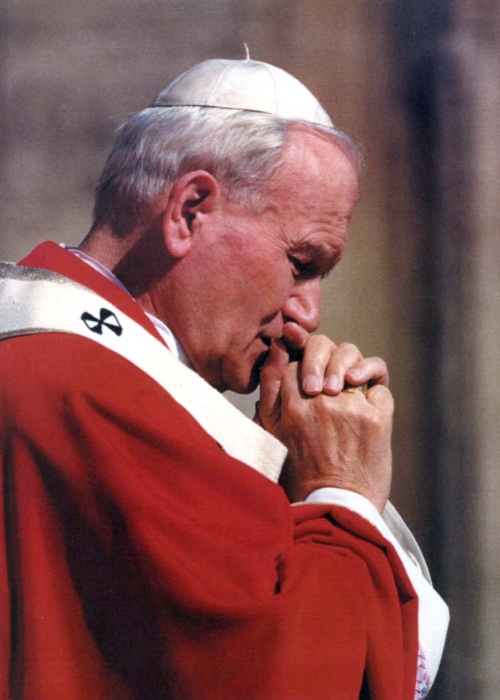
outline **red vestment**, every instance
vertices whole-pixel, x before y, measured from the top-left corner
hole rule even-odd
[[[150,377],[122,357],[83,337],[60,333],[43,333],[6,339],[0,343],[1,422],[3,498],[0,509],[0,700],[345,700],[414,700],[418,649],[418,600],[394,549],[369,522],[343,507],[311,504],[291,506],[280,486],[223,452],[214,439]],[[66,251],[53,244],[43,244],[21,264],[53,270],[90,287],[156,336],[153,326],[137,304],[127,294]]]

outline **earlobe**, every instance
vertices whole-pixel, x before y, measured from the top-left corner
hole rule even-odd
[[[220,197],[220,187],[216,179],[209,173],[205,171],[193,171],[180,178],[173,186],[164,212],[162,221],[165,246],[172,257],[183,258],[189,251],[201,229],[204,217],[210,214],[215,208]]]

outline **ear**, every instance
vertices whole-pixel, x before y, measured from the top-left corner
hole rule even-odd
[[[165,245],[170,255],[176,258],[181,258],[189,251],[204,216],[212,212],[216,207],[221,195],[220,187],[217,181],[210,173],[201,170],[190,172],[180,178],[173,186],[163,216],[162,222]]]

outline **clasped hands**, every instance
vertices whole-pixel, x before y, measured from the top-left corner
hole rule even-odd
[[[293,323],[287,323],[282,340],[274,340],[260,376],[260,399],[257,406],[256,419],[262,426],[285,444],[288,449],[288,457],[283,471],[282,484],[292,502],[304,500],[313,490],[324,487],[338,487],[366,496],[382,513],[389,495],[392,470],[391,444],[393,401],[388,385],[388,371],[384,361],[377,357],[364,358],[356,346],[348,343],[337,345],[324,335],[307,335]],[[352,386],[368,385],[367,393],[343,391],[346,384]],[[301,361],[290,361],[290,348],[302,351]]]

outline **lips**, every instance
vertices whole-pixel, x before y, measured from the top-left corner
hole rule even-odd
[[[261,371],[263,366],[269,355],[270,351],[270,349],[269,349],[259,355],[256,362],[254,366],[257,373],[260,374],[260,370]]]
[[[254,364],[252,373],[255,377],[259,376],[263,366],[270,352],[272,342],[272,338],[265,336],[259,336],[258,338],[261,342],[265,348],[263,352],[259,353]]]
[[[303,348],[301,347],[299,348],[295,346],[293,342],[289,341],[284,335],[280,338],[284,343],[288,353],[290,357],[291,362],[301,361],[303,356]],[[269,349],[269,350],[264,353],[264,359],[262,362],[266,359],[270,349],[274,338],[266,336],[259,336],[259,338]]]

